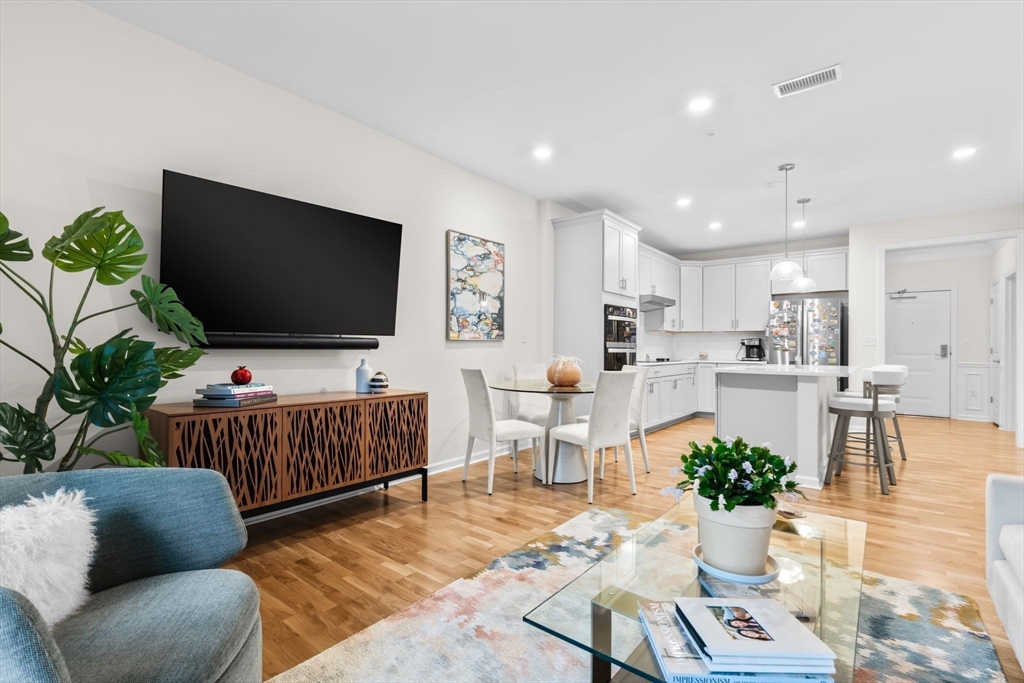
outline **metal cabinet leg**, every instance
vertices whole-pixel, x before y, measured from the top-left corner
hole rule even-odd
[[[421,468],[421,498],[422,502],[427,502],[428,498],[428,472],[427,468]]]

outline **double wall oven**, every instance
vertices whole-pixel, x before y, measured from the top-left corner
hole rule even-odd
[[[637,309],[611,305],[605,305],[605,338],[604,371],[616,371],[621,370],[623,366],[636,364],[636,335]]]

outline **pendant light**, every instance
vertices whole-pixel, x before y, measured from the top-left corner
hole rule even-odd
[[[798,264],[790,260],[788,252],[788,172],[794,169],[795,165],[791,163],[786,163],[779,166],[777,170],[785,172],[785,256],[784,260],[775,265],[771,271],[770,278],[773,281],[790,281],[803,276],[803,270]]]
[[[806,273],[801,276],[793,280],[789,289],[790,292],[812,292],[817,290],[817,285]],[[801,205],[802,211],[802,224],[806,227],[806,217],[805,212],[806,204],[810,201],[810,198],[801,198],[796,201]],[[805,247],[806,243],[806,228],[802,237],[802,259],[805,255],[806,251]]]

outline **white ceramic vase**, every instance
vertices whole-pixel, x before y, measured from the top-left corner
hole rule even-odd
[[[356,370],[356,393],[371,393],[370,380],[374,373],[373,369],[367,364],[367,360],[363,358],[360,365]]]
[[[725,511],[723,503],[717,512],[710,508],[711,500],[695,494],[692,497],[698,518],[699,537],[704,563],[730,573],[751,576],[765,575],[772,528],[776,519],[776,510],[758,506],[738,506],[731,512]]]

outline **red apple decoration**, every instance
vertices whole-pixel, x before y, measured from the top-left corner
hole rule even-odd
[[[252,378],[252,373],[244,366],[239,366],[236,370],[232,372],[231,377],[232,382],[237,385],[245,385],[250,383]]]

